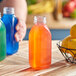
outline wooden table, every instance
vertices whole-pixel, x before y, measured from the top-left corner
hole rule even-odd
[[[11,56],[8,56],[4,61],[0,62],[0,76],[38,76],[36,75],[43,76],[76,76],[76,65],[74,64],[67,63],[61,54],[56,45],[56,43],[59,41],[52,41],[52,63],[50,67],[50,68],[38,71],[34,71],[29,65],[28,56],[28,41],[24,41],[20,42],[19,52]]]

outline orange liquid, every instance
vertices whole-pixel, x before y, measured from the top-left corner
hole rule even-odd
[[[51,34],[47,27],[45,26],[47,25],[34,25],[31,30],[29,36],[29,62],[30,66],[36,70],[42,69],[49,68],[51,63]]]

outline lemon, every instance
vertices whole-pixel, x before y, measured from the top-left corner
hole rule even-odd
[[[71,36],[74,38],[76,38],[76,24],[74,25],[73,25],[70,31]]]
[[[76,39],[70,39],[68,42],[68,48],[71,49],[76,49]],[[72,56],[76,58],[76,50],[70,50],[69,52]]]
[[[69,53],[72,57],[76,58],[76,50],[72,50],[72,49],[76,49],[76,39],[71,37],[69,34],[69,36],[65,38],[62,42],[62,47],[65,47],[60,50],[65,53]],[[64,48],[67,48],[71,50],[67,50]]]
[[[70,39],[68,42],[68,48],[72,49],[76,49],[76,39]]]
[[[68,40],[72,39],[72,37],[70,35],[65,38],[64,39],[63,41],[62,39],[62,47],[68,48]]]
[[[70,35],[65,38],[64,39],[62,42],[62,47],[63,47],[65,48],[61,48],[61,50],[62,52],[70,54],[72,57],[76,58],[76,24],[74,25],[73,25],[70,31]],[[69,50],[66,49],[67,47],[68,49]]]
[[[68,36],[65,38],[64,39],[62,42],[62,45],[60,46],[65,47],[61,49],[61,51],[65,53],[66,51],[66,49],[64,48],[68,48],[68,41],[73,38],[69,35],[70,36]]]

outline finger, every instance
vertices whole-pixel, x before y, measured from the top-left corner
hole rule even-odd
[[[18,18],[18,24],[16,25],[20,25],[22,28],[25,24],[25,21]]]
[[[18,31],[20,28],[18,24],[16,27],[16,31]]]
[[[21,39],[22,41],[22,36],[20,34],[16,33],[15,35],[15,39],[18,43]]]
[[[16,41],[22,41],[25,36],[25,33],[23,32],[20,33],[20,31],[16,33],[15,36]]]
[[[21,20],[17,18],[18,19],[18,23],[15,28],[16,28],[17,32],[20,28],[20,25],[22,27],[24,25],[21,24]]]
[[[15,37],[15,39],[18,43],[19,41],[19,36],[16,32]]]
[[[21,24],[22,23],[18,23],[16,26],[16,29],[17,31],[21,29],[21,28],[26,31],[26,27],[25,23]]]
[[[19,21],[18,23],[15,28],[16,28],[17,32],[19,30],[21,25]]]
[[[22,28],[22,27],[16,32],[23,33],[24,33],[25,36],[26,33],[26,27]]]
[[[22,31],[18,31],[19,39],[23,39],[25,36],[26,32]]]
[[[20,29],[19,29],[15,35],[16,42],[17,41],[22,41],[25,36],[26,32],[26,28],[22,28]],[[17,35],[17,36],[16,37],[16,35]]]

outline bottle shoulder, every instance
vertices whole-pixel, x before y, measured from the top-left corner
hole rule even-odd
[[[47,26],[44,26],[44,27],[51,35],[51,32]]]
[[[13,18],[13,17],[16,18],[16,16],[12,14],[4,14],[1,19]]]
[[[37,34],[39,32],[49,34],[51,35],[51,33],[47,26],[45,25],[34,25],[31,29],[30,33],[31,32],[35,32],[36,30]]]
[[[19,23],[18,22],[18,20],[15,15],[3,15],[1,19],[4,23],[4,24],[11,23],[12,23],[12,19],[15,24]]]

